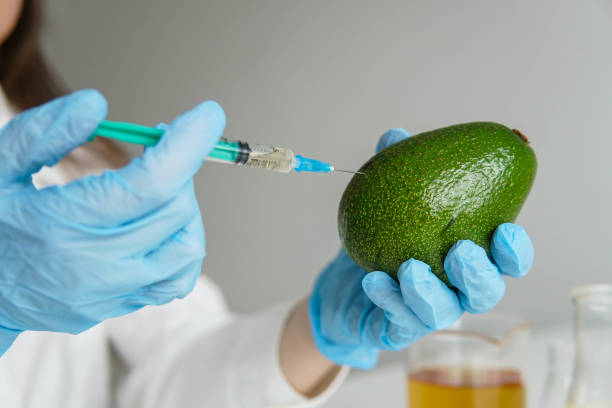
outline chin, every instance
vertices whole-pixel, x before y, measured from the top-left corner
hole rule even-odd
[[[23,7],[24,0],[0,0],[0,10],[2,10],[2,13],[0,13],[0,46],[8,38],[14,29],[19,19],[20,14]]]

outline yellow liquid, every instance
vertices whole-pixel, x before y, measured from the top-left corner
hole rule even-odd
[[[476,370],[465,368],[430,368],[416,371],[408,376],[408,408],[525,408],[526,404],[525,390],[519,372],[512,370]]]

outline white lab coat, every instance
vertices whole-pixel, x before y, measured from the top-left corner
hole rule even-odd
[[[286,304],[247,316],[238,316],[229,312],[221,292],[210,279],[202,277],[194,290],[187,298],[156,307],[147,307],[129,315],[108,320],[79,335],[44,332],[23,332],[0,360],[0,404],[1,408],[20,407],[68,408],[73,407],[215,407],[314,407],[324,402],[342,382],[349,369],[343,368],[328,389],[316,398],[308,400],[293,390],[283,375],[278,362],[278,348],[281,331],[292,305]],[[35,176],[37,186],[62,183],[69,177],[56,168],[46,169]],[[0,127],[11,118],[12,112],[0,88]],[[88,154],[81,151],[75,154]]]

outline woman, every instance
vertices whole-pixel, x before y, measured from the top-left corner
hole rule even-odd
[[[421,261],[410,259],[398,269],[399,285],[382,272],[365,273],[342,251],[320,275],[309,298],[293,304],[281,305],[251,316],[235,316],[228,311],[221,293],[211,281],[200,274],[205,245],[202,223],[193,188],[193,176],[224,130],[225,115],[215,102],[206,102],[175,119],[159,144],[131,161],[114,144],[104,141],[86,142],[106,113],[106,101],[97,91],[83,90],[63,97],[38,50],[39,6],[35,0],[0,0],[0,141],[0,395],[2,406],[89,407],[110,405],[140,407],[213,406],[318,406],[342,381],[350,367],[369,368],[375,365],[380,349],[402,349],[429,332],[451,325],[463,312],[480,313],[491,309],[504,294],[503,274],[518,277],[528,273],[534,255],[530,240],[520,226],[504,223],[494,233],[491,250],[495,263],[490,262],[484,250],[469,241],[459,241],[447,255],[445,268],[457,291],[450,291]],[[403,130],[391,130],[380,139],[378,150],[409,136]]]

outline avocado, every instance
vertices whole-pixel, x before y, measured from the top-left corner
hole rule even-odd
[[[489,248],[492,235],[498,225],[515,220],[531,188],[535,177],[537,164],[535,155],[524,135],[503,125],[490,122],[475,122],[455,125],[415,135],[383,150],[367,161],[351,179],[341,198],[338,214],[338,228],[341,241],[348,255],[367,271],[384,271],[396,279],[399,266],[412,257],[429,264],[433,273],[451,287],[443,267],[447,251],[459,240],[470,240],[484,248],[490,256]]]

